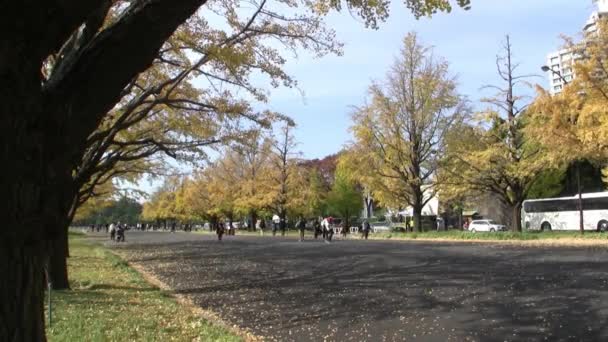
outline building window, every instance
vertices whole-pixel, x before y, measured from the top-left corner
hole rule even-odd
[[[559,71],[560,67],[559,64],[554,64],[556,65],[552,65],[552,70],[557,71]]]
[[[554,90],[556,91],[560,91],[562,90],[562,86],[560,85],[556,85],[555,87],[554,85]]]
[[[570,75],[566,75],[564,78],[565,80],[569,82],[570,81],[574,78]]]
[[[551,64],[559,63],[558,62],[558,57],[552,57],[551,60]]]

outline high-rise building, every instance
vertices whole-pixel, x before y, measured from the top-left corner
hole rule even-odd
[[[560,93],[565,85],[565,82],[569,82],[574,79],[575,75],[572,65],[575,60],[580,59],[580,55],[570,49],[562,49],[548,54],[547,59],[547,66],[551,69],[547,73],[549,81],[549,89],[550,93],[555,94]],[[583,27],[583,32],[586,38],[597,32],[597,24],[600,18],[608,15],[608,0],[596,0],[592,1],[597,5],[597,10],[592,13]]]

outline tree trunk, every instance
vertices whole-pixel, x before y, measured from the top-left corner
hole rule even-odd
[[[521,217],[522,202],[519,202],[512,206],[512,226],[511,230],[517,232],[522,232]]]
[[[52,287],[52,289],[57,290],[70,289],[69,284],[67,264],[67,257],[69,256],[68,237],[68,224],[60,230],[60,235],[51,241],[51,245],[49,259],[49,267],[48,271]]]
[[[413,226],[414,232],[423,232],[422,225],[421,215],[422,211],[422,206],[419,202],[413,206],[413,210],[414,228]]]
[[[364,197],[365,207],[365,218],[369,219],[370,217],[371,219],[372,214],[373,198],[372,200],[371,196],[368,195]]]
[[[44,279],[45,247],[43,243],[38,243],[16,245],[7,243],[0,246],[0,288],[0,341],[46,341],[44,322]]]
[[[77,208],[78,198],[75,198],[70,209],[68,216],[61,226],[58,230],[60,235],[51,241],[48,270],[51,283],[52,289],[57,290],[70,289],[69,283],[67,263],[67,259],[69,256],[69,244],[68,240],[69,232],[69,227],[74,217]]]
[[[464,230],[463,225],[463,209],[461,208],[459,208],[458,225],[459,225],[458,229],[460,230]]]
[[[250,217],[250,221],[251,227],[250,227],[252,231],[256,231],[256,225],[258,217],[257,213],[254,209],[251,213]]]

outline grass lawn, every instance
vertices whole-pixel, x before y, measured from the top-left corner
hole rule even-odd
[[[464,240],[515,240],[519,241],[524,240],[608,240],[608,233],[603,233],[592,231],[585,231],[585,235],[581,235],[579,231],[554,231],[550,232],[532,231],[525,231],[520,233],[512,232],[479,232],[473,233],[468,231],[452,230],[446,231],[430,231],[418,233],[388,232],[370,233],[369,237],[372,239],[431,239]],[[260,231],[250,232],[244,230],[237,230],[236,235],[260,236]],[[286,235],[292,237],[299,237],[299,232],[293,229],[287,231]],[[199,230],[192,233],[211,235],[215,235],[215,232],[211,232],[207,230]],[[264,236],[272,236],[272,230],[266,229]],[[349,234],[349,238],[360,238],[361,234]],[[308,230],[306,232],[306,238],[309,238],[314,234]],[[280,232],[277,232],[277,236],[281,236]]]
[[[242,341],[241,338],[232,334],[221,327],[211,325],[206,321],[198,316],[189,308],[177,303],[175,299],[148,283],[122,260],[101,246],[85,242],[82,235],[70,234],[70,250],[71,256],[68,260],[71,291],[52,291],[52,326],[46,328],[49,341]]]
[[[582,235],[577,231],[556,231],[550,232],[528,231],[519,233],[513,232],[478,232],[474,233],[466,231],[452,230],[447,231],[433,231],[417,233],[411,233],[389,232],[384,233],[370,234],[370,237],[384,239],[435,239],[458,240],[514,240],[518,241],[527,240],[562,240],[566,241],[589,240],[608,240],[608,233],[603,233],[587,231]]]

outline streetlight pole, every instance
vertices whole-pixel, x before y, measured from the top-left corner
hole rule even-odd
[[[580,179],[580,163],[576,160],[576,177],[577,185],[578,199],[579,221],[579,225],[580,233],[584,235],[584,227],[583,206],[582,195]],[[549,72],[550,71],[561,79],[564,84],[564,88],[568,84],[568,80],[566,80],[560,72],[552,69],[545,65],[540,68],[545,72]]]

